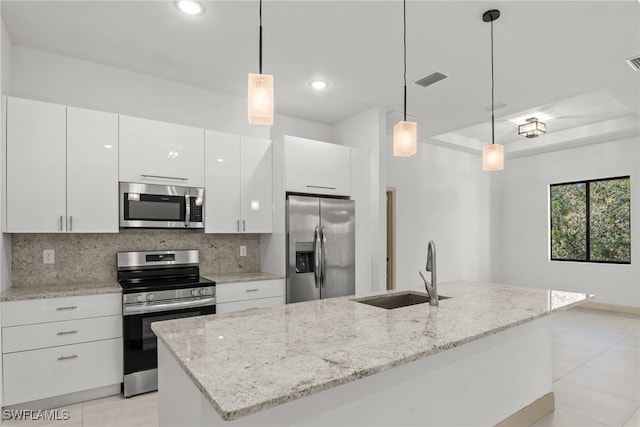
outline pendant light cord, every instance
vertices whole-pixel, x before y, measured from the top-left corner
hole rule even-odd
[[[262,0],[260,0],[259,5],[259,74],[262,74]]]
[[[494,104],[495,106],[494,99],[494,55],[493,50],[494,46],[493,33],[493,24],[494,18],[491,21],[491,78],[491,89],[492,111],[491,123],[492,125],[492,144],[495,144],[494,115]]]
[[[407,64],[406,57],[406,0],[403,0],[403,35],[404,57],[404,71],[403,75],[404,83],[404,120],[406,123],[407,117],[407,96],[406,73]]]

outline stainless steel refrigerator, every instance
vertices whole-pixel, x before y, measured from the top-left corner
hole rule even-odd
[[[290,195],[287,200],[287,303],[291,303],[326,298],[351,295],[355,294],[355,202],[350,200]]]

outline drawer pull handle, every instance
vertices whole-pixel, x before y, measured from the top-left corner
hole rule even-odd
[[[78,355],[74,354],[75,355],[68,356],[64,356],[58,357],[58,359],[56,360],[61,361],[75,359],[79,357]]]
[[[58,337],[59,336],[64,335],[69,335],[78,333],[78,331],[76,330],[73,330],[69,331],[65,331],[57,332]]]
[[[77,309],[77,306],[67,306],[65,307],[60,307],[56,308],[57,311],[70,310]]]
[[[253,289],[247,289],[246,292],[255,292],[259,290],[260,289],[257,288]]]

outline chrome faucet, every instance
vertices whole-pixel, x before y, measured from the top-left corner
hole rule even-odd
[[[429,302],[429,306],[438,306],[439,302],[437,290],[436,263],[436,249],[434,241],[429,241],[428,246],[426,267],[426,271],[431,273],[431,283],[428,282],[425,277],[420,270],[419,273],[425,284],[426,290],[430,297]]]

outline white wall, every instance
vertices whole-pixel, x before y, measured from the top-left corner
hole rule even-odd
[[[424,286],[417,272],[425,269],[428,240],[434,240],[437,250],[437,277],[439,282],[458,280],[489,281],[491,270],[490,260],[491,234],[491,209],[490,174],[482,171],[481,160],[479,156],[425,143],[418,144],[417,154],[408,158],[392,156],[392,136],[388,136],[386,149],[387,163],[387,186],[396,187],[396,255],[397,265],[396,287],[401,288]]]
[[[14,96],[152,119],[269,139],[270,127],[248,125],[245,99],[231,96],[143,74],[20,46],[13,46],[11,64],[11,84],[9,93]]]
[[[640,196],[640,139],[636,138],[598,144],[567,150],[514,159],[507,159],[501,178],[501,197],[502,237],[499,255],[501,259],[501,282],[527,286],[590,293],[596,294],[596,302],[640,307],[640,272],[638,260],[640,256]],[[632,261],[631,265],[562,262],[549,260],[549,234],[548,189],[549,184],[622,175],[631,175],[631,193]]]
[[[385,169],[383,156],[385,119],[384,110],[380,107],[374,107],[338,123],[333,126],[333,142],[355,148],[352,154],[352,199],[356,201],[356,294],[386,289],[386,240]]]

